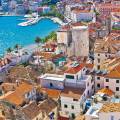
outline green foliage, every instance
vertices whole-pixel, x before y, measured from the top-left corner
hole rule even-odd
[[[26,62],[21,64],[25,67],[29,65],[29,62]]]
[[[35,43],[39,44],[41,42],[41,38],[40,37],[36,37],[35,42]]]
[[[14,47],[15,49],[19,49],[19,45],[17,43]]]
[[[118,28],[116,28],[118,27],[113,27],[112,30],[120,30],[119,26]]]
[[[12,48],[9,47],[7,50],[7,53],[11,53],[13,51]]]
[[[45,42],[46,42],[50,40],[55,41],[57,40],[57,36],[56,32],[52,32],[42,40]]]
[[[55,5],[50,5],[51,11],[48,13],[39,13],[40,16],[48,16],[57,17],[61,19],[62,20],[64,20],[64,16],[58,12],[58,11]]]

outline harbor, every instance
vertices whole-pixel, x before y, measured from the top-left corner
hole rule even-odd
[[[27,21],[19,23],[18,26],[29,26],[35,24],[37,24],[40,20],[45,18],[50,19],[55,23],[57,23],[62,26],[66,25],[68,23],[64,23],[63,21],[56,17],[47,17],[49,16],[44,17],[40,17],[37,15],[32,16],[34,15],[25,15],[24,17],[26,21],[27,19]]]
[[[56,23],[55,23],[51,20],[46,18],[39,20],[40,21],[34,24],[35,25],[23,26],[23,27],[18,25],[18,24],[29,20],[28,19],[27,17],[26,20],[24,16],[3,16],[1,17],[0,18],[0,47],[1,47],[0,52],[0,56],[3,56],[6,52],[6,51],[9,47],[13,47],[17,44],[24,46],[27,46],[34,43],[36,41],[34,41],[37,36],[41,38],[43,38],[53,31],[57,31],[58,30],[60,25]]]

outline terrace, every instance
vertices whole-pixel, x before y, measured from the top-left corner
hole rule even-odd
[[[87,119],[91,119],[89,118],[96,120],[98,120],[98,113],[101,108],[102,108],[103,104],[99,103],[98,104],[94,104],[93,107],[92,105],[85,115],[86,120]]]
[[[46,74],[44,75],[40,78],[47,80],[57,81],[64,82],[64,77],[62,75],[50,74]]]

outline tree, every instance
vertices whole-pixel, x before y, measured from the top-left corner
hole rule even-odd
[[[17,44],[13,47],[18,51],[20,47],[19,44]]]
[[[57,35],[56,32],[51,32],[50,34],[50,38],[54,41],[58,40],[57,39]]]
[[[18,53],[19,56],[21,56],[20,53],[20,46],[21,45],[17,44],[13,47],[17,50],[16,53]]]
[[[36,37],[35,42],[36,44],[37,42],[38,46],[41,41],[41,38],[40,37]]]
[[[12,52],[12,48],[9,47],[7,50],[7,53],[11,53]]]
[[[52,32],[47,36],[45,38],[45,42],[50,41],[48,40],[57,41],[57,36],[56,32]]]

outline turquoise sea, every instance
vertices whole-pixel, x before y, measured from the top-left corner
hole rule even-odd
[[[18,23],[23,22],[24,22],[24,21],[23,17],[19,16],[0,16],[0,56],[4,54],[7,48],[12,47],[16,46],[15,45],[15,44],[19,44],[23,46],[24,46],[34,43],[34,38],[35,40],[36,36],[38,36],[42,38],[49,34],[50,32],[58,30],[59,27],[60,26],[49,19],[44,19],[40,20],[37,24],[30,26],[24,27],[18,26]]]

